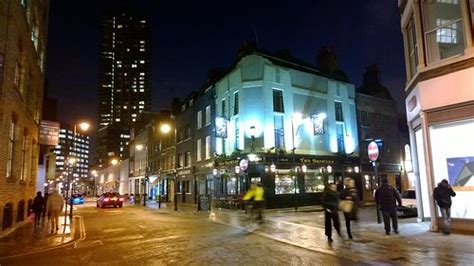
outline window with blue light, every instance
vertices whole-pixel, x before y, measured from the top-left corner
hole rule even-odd
[[[235,146],[235,150],[240,150],[240,134],[238,124],[239,120],[237,119],[235,119]]]
[[[336,129],[337,139],[337,143],[338,151],[339,153],[343,153],[345,151],[344,134],[344,124],[342,123],[337,123]]]
[[[282,148],[285,146],[284,139],[284,131],[283,116],[274,116],[274,130],[275,144],[275,148]]]

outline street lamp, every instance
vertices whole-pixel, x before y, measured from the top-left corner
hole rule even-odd
[[[148,145],[146,144],[137,144],[136,143],[135,148],[138,151],[143,151],[141,150],[145,149],[145,171],[143,183],[144,188],[143,191],[143,206],[146,206],[146,194],[147,196],[146,189],[146,185],[148,178]]]
[[[67,162],[66,164],[70,163],[72,172],[67,174],[66,200],[69,200],[70,206],[70,211],[69,215],[70,223],[72,222],[73,212],[73,207],[72,194],[72,190],[71,193],[71,199],[69,199],[69,190],[71,186],[71,176],[73,175],[74,171],[74,164],[76,164],[77,160],[75,157],[69,157],[69,145],[66,144],[66,153],[65,157],[68,157]],[[90,128],[90,124],[88,122],[82,121],[74,123],[73,132],[73,149],[76,154],[77,152],[76,143],[78,126],[81,131],[86,131]],[[65,208],[65,215],[64,224],[66,224],[67,208]]]

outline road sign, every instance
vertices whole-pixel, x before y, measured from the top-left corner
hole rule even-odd
[[[370,160],[374,162],[375,161],[378,159],[379,153],[379,149],[377,143],[375,141],[371,141],[368,146],[368,156]]]

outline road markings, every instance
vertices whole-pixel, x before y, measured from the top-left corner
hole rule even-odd
[[[86,237],[85,227],[84,224],[82,216],[76,216],[79,220],[77,225],[81,228],[80,233],[80,237],[78,240],[74,240],[74,239],[67,243],[62,244],[52,247],[41,250],[30,252],[19,254],[9,256],[1,257],[0,258],[1,259],[9,259],[14,258],[31,255],[45,252],[65,247],[70,246],[76,247],[77,243],[83,241]]]
[[[114,228],[110,229],[107,229],[103,230],[103,233],[108,233],[121,232],[127,230],[124,228]]]

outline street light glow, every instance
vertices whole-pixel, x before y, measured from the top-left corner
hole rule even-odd
[[[160,128],[161,132],[165,134],[169,133],[171,131],[171,127],[170,125],[165,123],[166,124],[162,124]]]
[[[76,162],[76,158],[72,157],[73,158],[69,158],[68,162],[71,164],[74,164]]]
[[[90,125],[90,124],[86,122],[82,122],[79,124],[79,128],[83,131],[87,131],[89,129]]]
[[[118,162],[118,160],[116,159],[112,159],[111,162],[112,165],[116,165]]]
[[[136,150],[141,151],[142,150],[144,146],[142,144],[138,144],[135,146]]]

